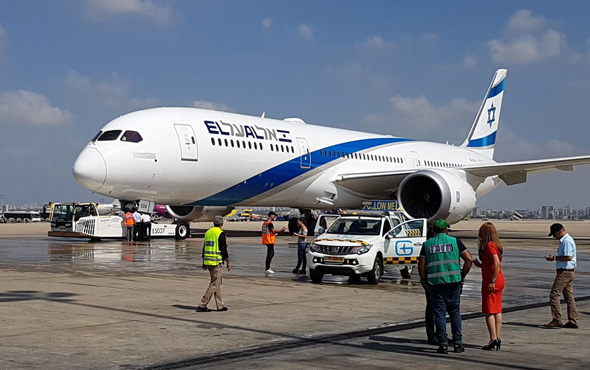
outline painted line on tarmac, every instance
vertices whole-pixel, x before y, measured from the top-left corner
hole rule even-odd
[[[170,370],[192,368],[234,361],[292,349],[296,349],[318,344],[336,344],[345,340],[403,331],[424,327],[425,323],[423,319],[411,322],[386,325],[377,327],[335,334],[329,334],[310,337],[302,337],[285,341],[278,343],[258,346],[239,350],[223,352],[211,355],[174,362],[159,364],[141,368],[147,370]],[[505,308],[503,310],[503,314],[522,311],[549,306],[549,302],[534,303]],[[470,313],[462,314],[462,320],[469,320],[484,317],[484,314],[480,312],[472,312]],[[575,299],[577,303],[590,300],[590,296],[584,296]],[[566,303],[562,298],[561,303]]]

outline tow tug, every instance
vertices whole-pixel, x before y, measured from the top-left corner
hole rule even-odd
[[[51,229],[48,233],[48,236],[55,237],[69,237],[88,238],[93,240],[108,239],[125,239],[126,228],[123,217],[120,216],[121,211],[120,204],[116,203],[109,204],[83,203],[70,202],[72,203],[54,203],[51,219]],[[182,240],[190,236],[190,228],[189,224],[185,222],[171,223],[160,223],[152,222],[151,233],[151,238],[158,237],[167,237]]]

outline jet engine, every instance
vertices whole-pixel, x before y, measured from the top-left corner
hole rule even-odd
[[[438,219],[445,219],[450,224],[455,223],[466,217],[475,208],[476,196],[474,189],[465,179],[460,177],[461,174],[442,170],[421,170],[407,176],[401,183],[398,189],[397,197],[406,214],[413,218],[427,218],[430,225]]]
[[[200,206],[167,206],[166,207],[170,215],[179,220],[188,222],[195,221],[212,221],[214,217],[218,215],[225,216],[233,210],[233,207],[222,207]]]

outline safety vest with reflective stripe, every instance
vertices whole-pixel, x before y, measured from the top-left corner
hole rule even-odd
[[[125,222],[126,226],[133,226],[135,222],[134,223],[133,214],[129,212],[124,215],[125,219]]]
[[[429,284],[434,285],[453,283],[457,283],[461,281],[461,273],[459,248],[455,237],[451,237],[444,233],[439,233],[434,237],[426,241],[424,245],[427,263],[426,267],[427,271],[427,279]]]
[[[267,226],[272,223],[270,222],[272,221],[265,221],[262,226],[262,244],[266,245],[271,244],[275,244],[276,240],[276,236],[274,232],[271,232],[269,227]]]
[[[204,265],[216,266],[222,263],[223,260],[221,254],[219,247],[219,237],[223,231],[218,227],[213,227],[206,232],[204,239]]]

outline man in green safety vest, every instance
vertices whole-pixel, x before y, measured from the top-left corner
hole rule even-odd
[[[202,298],[201,302],[195,311],[200,312],[210,312],[207,306],[213,295],[216,301],[217,311],[227,311],[228,309],[223,303],[221,295],[222,273],[222,265],[225,260],[228,271],[232,270],[227,250],[227,243],[225,234],[222,230],[223,222],[223,216],[215,216],[213,223],[214,227],[210,229],[205,233],[203,251],[202,255],[203,261],[202,268],[209,270],[211,280],[208,288]]]
[[[448,312],[450,320],[454,347],[454,352],[460,353],[465,351],[462,342],[460,304],[460,297],[464,280],[471,268],[473,259],[470,253],[459,239],[448,235],[449,225],[444,219],[440,219],[435,222],[433,229],[435,236],[424,243],[419,258],[418,265],[421,281],[429,292],[435,316],[435,324],[437,340],[439,345],[437,352],[443,354],[448,354],[448,341],[446,331],[446,313]],[[461,270],[460,259],[465,261]]]

